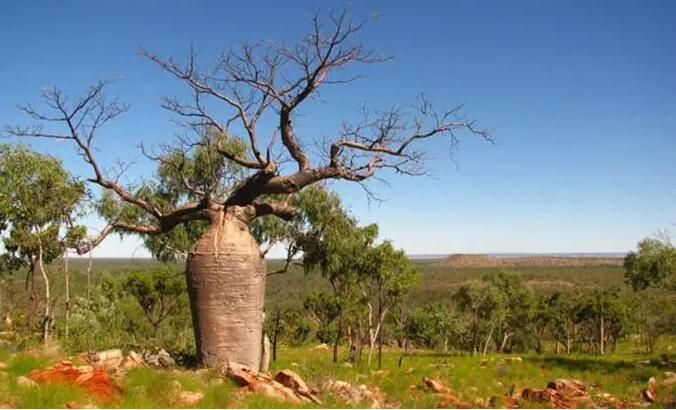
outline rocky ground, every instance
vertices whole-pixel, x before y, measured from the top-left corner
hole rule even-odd
[[[6,355],[0,365],[0,381],[6,388],[0,387],[0,408],[44,406],[70,408],[124,407],[347,407],[374,408],[423,407],[468,408],[519,408],[542,407],[567,408],[609,408],[674,407],[676,395],[676,362],[670,357],[629,360],[578,358],[588,369],[581,371],[569,367],[570,377],[555,377],[541,383],[548,375],[561,375],[569,362],[547,369],[547,360],[536,361],[533,357],[497,356],[484,358],[428,356],[421,352],[400,362],[394,354],[387,354],[384,368],[380,370],[347,363],[333,365],[324,345],[312,349],[290,349],[284,356],[294,360],[274,362],[272,372],[260,373],[234,363],[221,370],[188,369],[177,366],[173,358],[164,350],[136,352],[117,349],[99,352],[88,352],[65,359],[52,352],[26,366],[29,357],[40,358],[40,352]],[[623,387],[616,384],[622,380],[626,375],[627,384]],[[536,377],[524,376],[530,372],[540,374]]]

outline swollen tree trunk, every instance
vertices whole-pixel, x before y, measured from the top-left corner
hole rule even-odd
[[[226,367],[228,362],[236,362],[258,371],[261,360],[263,310],[266,272],[264,262],[257,243],[250,232],[247,224],[239,219],[232,213],[220,212],[214,216],[208,229],[199,239],[188,256],[186,274],[198,356],[201,363],[210,367]]]

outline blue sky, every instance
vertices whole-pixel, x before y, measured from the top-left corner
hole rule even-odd
[[[427,146],[436,155],[429,168],[434,177],[390,179],[391,186],[371,185],[385,201],[370,204],[360,188],[343,182],[332,184],[361,222],[379,222],[383,238],[389,238],[410,253],[499,252],[565,252],[622,251],[632,248],[639,239],[676,224],[676,1],[413,1],[356,1],[351,7],[355,17],[381,16],[363,32],[363,43],[395,56],[391,62],[359,68],[366,78],[349,86],[334,86],[322,92],[322,99],[307,106],[299,120],[301,134],[309,139],[334,136],[342,120],[354,117],[356,108],[366,101],[373,107],[407,106],[421,90],[440,104],[464,103],[469,114],[494,131],[498,144],[490,145],[470,136],[464,137],[452,163],[442,140]],[[184,57],[193,43],[205,62],[244,40],[293,40],[307,28],[307,15],[317,9],[343,8],[345,2],[253,2],[161,1],[69,2],[7,0],[0,2],[0,124],[26,124],[26,119],[16,108],[17,103],[38,101],[40,88],[54,84],[74,93],[100,78],[117,78],[109,93],[131,104],[131,111],[108,127],[97,143],[100,160],[110,166],[119,158],[137,163],[126,176],[133,180],[153,172],[135,147],[140,142],[151,145],[170,139],[178,130],[158,104],[161,97],[185,91],[180,84],[135,54],[140,46],[166,56]],[[88,171],[69,145],[51,141],[35,141],[34,148],[60,156],[70,170],[83,176]],[[97,256],[145,256],[137,238],[109,238],[98,251]],[[86,223],[95,229],[102,222],[91,216]]]

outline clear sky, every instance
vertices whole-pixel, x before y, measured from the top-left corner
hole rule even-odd
[[[433,177],[390,179],[391,186],[371,185],[386,201],[369,204],[361,189],[344,182],[332,184],[361,222],[378,222],[383,236],[413,254],[469,252],[563,252],[626,251],[640,239],[676,224],[676,1],[426,1],[358,1],[351,6],[356,19],[378,13],[381,17],[363,32],[364,43],[396,57],[386,64],[364,67],[365,79],[351,85],[329,88],[301,114],[301,133],[307,138],[334,136],[342,120],[354,116],[354,109],[367,100],[372,107],[406,106],[421,90],[440,103],[464,103],[469,114],[494,131],[499,143],[491,146],[472,137],[464,138],[452,164],[442,141],[430,147],[437,157],[429,164]],[[108,92],[131,104],[131,111],[110,125],[98,142],[100,160],[111,166],[117,158],[137,163],[126,176],[133,180],[153,171],[135,148],[140,141],[150,145],[170,139],[177,129],[166,112],[157,107],[161,97],[185,90],[177,82],[135,53],[140,46],[166,56],[184,57],[193,43],[206,63],[223,50],[246,40],[293,40],[307,28],[307,16],[317,8],[344,8],[344,2],[322,1],[265,2],[181,1],[33,1],[5,0],[0,2],[0,124],[26,124],[26,119],[16,108],[17,103],[38,101],[40,88],[54,84],[76,93],[100,78],[118,78]],[[89,172],[70,145],[51,141],[32,142],[36,149],[62,157],[68,169],[82,176]],[[145,256],[138,239],[110,237],[98,251],[97,256]],[[86,222],[94,229],[102,222],[91,216]]]

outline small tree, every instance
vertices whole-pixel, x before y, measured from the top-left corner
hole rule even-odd
[[[25,285],[29,297],[28,314],[29,327],[32,327],[38,304],[38,299],[35,283],[35,276],[40,273],[44,282],[45,296],[45,306],[42,329],[44,342],[48,341],[53,323],[53,313],[51,309],[50,279],[44,266],[63,254],[66,247],[75,243],[84,235],[84,229],[71,223],[73,217],[85,193],[84,185],[72,177],[55,158],[33,152],[22,146],[17,147],[1,146],[0,151],[0,209],[2,213],[3,229],[9,233],[3,239],[6,252],[4,256],[8,266],[14,269],[23,268],[28,269]]]
[[[382,366],[382,337],[383,327],[387,315],[396,304],[401,302],[408,292],[418,283],[419,273],[411,264],[403,250],[395,250],[391,243],[387,241],[369,250],[369,255],[365,260],[366,264],[364,273],[366,277],[364,288],[368,310],[369,343],[368,364],[370,364],[373,351],[377,339],[379,348],[378,353],[378,366]],[[377,303],[377,313],[372,305],[372,299]]]
[[[117,284],[118,292],[123,295],[129,295],[135,300],[143,312],[144,317],[152,327],[156,338],[161,338],[161,326],[164,321],[183,307],[187,306],[184,298],[186,284],[183,274],[167,266],[149,270],[133,271],[120,278]]]
[[[676,247],[665,234],[660,238],[647,238],[638,243],[638,252],[630,252],[626,257],[624,263],[626,281],[636,290],[644,289],[651,286],[662,286],[672,291],[676,290]]]
[[[415,309],[405,322],[404,331],[408,340],[412,340],[418,344],[427,347],[438,347],[446,344],[448,336],[451,330],[451,317],[448,309],[444,306],[440,304],[434,304]]]

